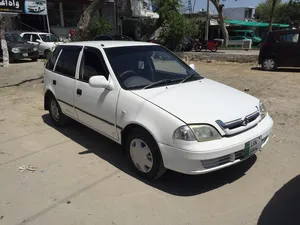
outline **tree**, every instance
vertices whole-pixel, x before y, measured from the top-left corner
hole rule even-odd
[[[106,19],[102,17],[94,17],[91,22],[89,26],[88,27],[88,32],[90,36],[95,37],[95,36],[100,34],[104,34],[112,30],[112,26],[110,22]]]
[[[9,63],[9,55],[8,51],[7,44],[5,37],[5,16],[0,15],[0,39],[2,48],[3,56],[3,65],[4,67],[8,67]]]
[[[281,2],[279,1],[281,0],[272,0],[271,10],[270,14],[269,25],[269,31],[272,31],[272,26],[274,14],[277,3]]]
[[[81,40],[84,40],[88,38],[88,28],[96,11],[102,6],[104,5],[104,0],[93,0],[92,2],[84,12],[81,17],[79,22],[77,26],[79,34],[78,33],[80,41]]]
[[[220,22],[220,27],[223,35],[224,41],[224,45],[226,46],[228,45],[229,35],[226,27],[223,13],[223,9],[224,5],[222,4],[220,4],[220,0],[210,0],[217,10]],[[207,13],[209,13],[208,11]]]

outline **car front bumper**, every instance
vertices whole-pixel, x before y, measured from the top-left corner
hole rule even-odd
[[[10,56],[13,60],[19,60],[28,58],[33,59],[38,58],[39,54],[38,51],[33,51],[35,52],[21,53],[15,53],[9,52]],[[27,54],[29,55],[26,55]]]
[[[268,141],[273,125],[273,121],[268,114],[262,121],[253,128],[240,134],[230,137],[224,137],[219,140],[207,142],[195,142],[188,144],[186,149],[181,149],[163,144],[159,143],[159,146],[163,160],[164,166],[168,169],[186,174],[202,174],[212,172],[233,165],[251,157],[254,154],[245,156],[244,152],[246,143],[258,137],[262,136],[262,147],[264,147]]]

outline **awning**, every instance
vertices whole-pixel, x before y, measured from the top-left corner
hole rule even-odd
[[[241,26],[258,27],[268,27],[269,25],[269,23],[259,22],[246,21],[236,20],[225,20],[225,23],[229,25]],[[287,24],[274,24],[273,22],[272,26],[275,27],[280,27],[285,28],[291,26]]]

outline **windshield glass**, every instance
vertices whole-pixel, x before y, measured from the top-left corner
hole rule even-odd
[[[45,42],[59,42],[59,40],[55,35],[51,34],[40,34],[41,39]]]
[[[26,42],[20,35],[16,34],[5,34],[5,38],[7,42],[14,43],[22,43]]]
[[[131,46],[129,47],[123,47],[109,48],[105,49],[106,54],[114,72],[121,86],[125,89],[141,89],[146,87],[153,88],[166,85],[177,84],[183,81],[186,82],[201,79],[201,76],[169,51],[160,46]],[[158,85],[149,85],[154,83]],[[185,80],[188,76],[190,79]],[[165,82],[158,82],[163,81]]]

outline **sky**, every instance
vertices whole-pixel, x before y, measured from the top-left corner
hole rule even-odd
[[[236,0],[238,1],[232,0],[220,0],[225,6],[226,7],[244,7],[249,6],[254,7],[258,5],[260,3],[264,1],[262,0]],[[192,6],[194,2],[195,1],[196,1],[195,8],[195,12],[197,12],[201,9],[204,8],[204,11],[206,11],[206,8],[207,0],[196,0],[192,0]],[[212,11],[215,13],[216,13],[215,7],[211,6]],[[283,0],[285,1],[287,0]],[[186,1],[187,3],[187,0]]]

